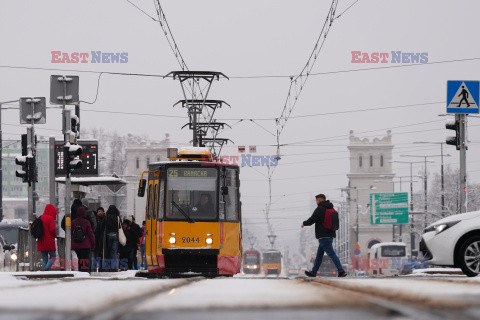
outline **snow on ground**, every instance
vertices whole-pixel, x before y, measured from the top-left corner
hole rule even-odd
[[[428,275],[433,274],[440,275],[438,274],[447,275],[464,275],[461,269],[459,268],[426,268],[422,269],[416,269],[412,270],[412,275]]]
[[[344,293],[334,291],[299,281],[283,279],[247,279],[238,278],[234,279],[211,279],[194,283],[171,291],[167,294],[160,295],[139,305],[134,312],[147,313],[161,310],[236,309],[244,308],[248,309],[269,308],[304,308],[366,306],[365,302],[358,299],[345,297]]]
[[[71,281],[42,281],[43,285],[28,287],[20,287],[21,280],[17,279],[13,279],[9,275],[4,278],[11,285],[0,291],[0,310],[24,310],[70,311],[82,313],[89,313],[126,298],[141,295],[162,288],[168,289],[186,283],[185,279],[165,280],[144,280],[140,281],[124,280],[113,281],[109,280],[91,279],[82,279]],[[22,281],[29,283],[36,283],[37,281]],[[20,285],[15,287],[15,283]]]
[[[398,301],[421,302],[426,305],[435,306],[450,307],[480,306],[480,282],[464,283],[457,283],[454,281],[445,281],[442,279],[421,279],[423,280],[408,278],[384,279],[350,279],[317,279],[322,283],[328,284],[340,288],[354,290],[385,297]]]

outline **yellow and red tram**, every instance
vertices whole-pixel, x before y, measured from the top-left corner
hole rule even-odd
[[[139,188],[139,196],[147,194],[146,217],[146,257],[149,272],[167,275],[191,273],[197,273],[211,276],[222,275],[233,275],[240,272],[242,257],[242,239],[239,167],[235,165],[228,165],[213,160],[207,148],[191,147],[180,149],[172,148],[168,150],[170,161],[151,163],[148,171],[143,173]],[[148,180],[143,178],[143,174],[148,174]]]
[[[273,274],[279,276],[281,273],[282,268],[281,267],[281,263],[282,255],[280,251],[273,249],[262,252],[264,253],[263,254],[263,270],[266,276],[267,275]]]
[[[250,250],[246,250],[243,255],[243,272],[246,274],[259,274],[261,271],[261,253],[256,250],[252,249]]]

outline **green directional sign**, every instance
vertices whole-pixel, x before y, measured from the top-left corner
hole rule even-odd
[[[371,224],[404,224],[409,222],[408,193],[406,192],[402,192],[400,193],[374,193],[370,194],[371,222]]]

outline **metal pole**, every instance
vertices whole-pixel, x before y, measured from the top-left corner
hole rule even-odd
[[[413,203],[413,163],[410,163],[410,211],[412,214],[412,217],[410,227],[411,255],[413,255],[413,251],[415,250],[415,242],[414,223],[414,216],[413,212],[414,208]]]
[[[71,271],[71,214],[70,210],[71,194],[71,184],[70,175],[68,171],[66,171],[65,188],[65,199],[64,203],[65,219],[65,251],[66,267],[66,271]],[[67,95],[66,92],[67,88],[66,76],[63,79],[64,90],[63,109],[63,124],[64,142],[64,146],[70,143],[71,119],[71,115],[70,110],[66,110],[66,104],[65,99]],[[64,148],[64,158],[67,157],[66,148]]]
[[[466,201],[467,189],[467,184],[466,161],[466,148],[467,150],[466,141],[466,114],[459,114],[460,126],[460,212],[463,213],[467,212],[467,205]]]
[[[359,202],[358,195],[359,195],[357,186],[356,188],[355,186],[356,194],[356,243],[358,243],[359,239]]]
[[[402,229],[403,225],[401,224],[399,224],[399,242],[402,242],[403,238],[402,240]],[[399,176],[399,184],[400,184],[399,188],[399,192],[402,192],[402,178],[403,177]]]
[[[444,161],[443,156],[444,158],[443,149],[443,143],[440,143],[441,147],[441,207],[442,217],[445,217],[446,215],[445,204],[445,196],[444,177]]]
[[[427,199],[427,156],[425,156],[425,166],[424,185],[424,198],[425,196],[424,203],[424,226],[426,229],[427,225],[427,212],[428,208]]]
[[[395,239],[396,233],[396,225],[394,224],[392,224],[392,242],[394,242],[397,240]],[[393,193],[395,193],[395,181],[392,181],[392,185]]]
[[[30,227],[33,222],[33,186],[31,181],[28,181],[28,219]],[[29,232],[28,239],[29,239],[28,244],[28,248],[29,270],[34,272],[34,245],[35,245],[33,236]],[[27,127],[27,157],[32,153],[32,145],[33,127]],[[30,168],[27,168],[27,175],[29,174]],[[28,164],[28,159],[27,162]]]

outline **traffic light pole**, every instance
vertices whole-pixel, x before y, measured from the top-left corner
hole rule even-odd
[[[33,204],[33,182],[31,177],[28,182],[28,217],[29,225],[31,226],[33,222],[34,207]],[[35,246],[35,240],[33,236],[29,234],[28,250],[29,270],[34,272],[34,268]],[[27,128],[27,155],[33,155],[34,149],[33,151],[34,141],[34,130],[33,126]],[[27,170],[30,171],[30,169]],[[28,171],[27,174],[28,176]]]
[[[466,114],[458,114],[460,129],[460,161],[460,196],[459,194],[460,200],[460,212],[463,213],[467,212],[467,184],[466,161],[466,152],[467,148],[466,143]]]
[[[66,169],[65,190],[65,199],[64,203],[65,211],[65,251],[66,267],[66,271],[71,271],[71,214],[70,210],[71,204],[71,180],[70,173]],[[71,118],[71,114],[70,110],[66,110],[64,103],[63,110],[63,123],[64,141],[64,145],[70,144]],[[65,157],[69,154],[65,149],[64,156]],[[66,81],[64,84],[66,88]]]

